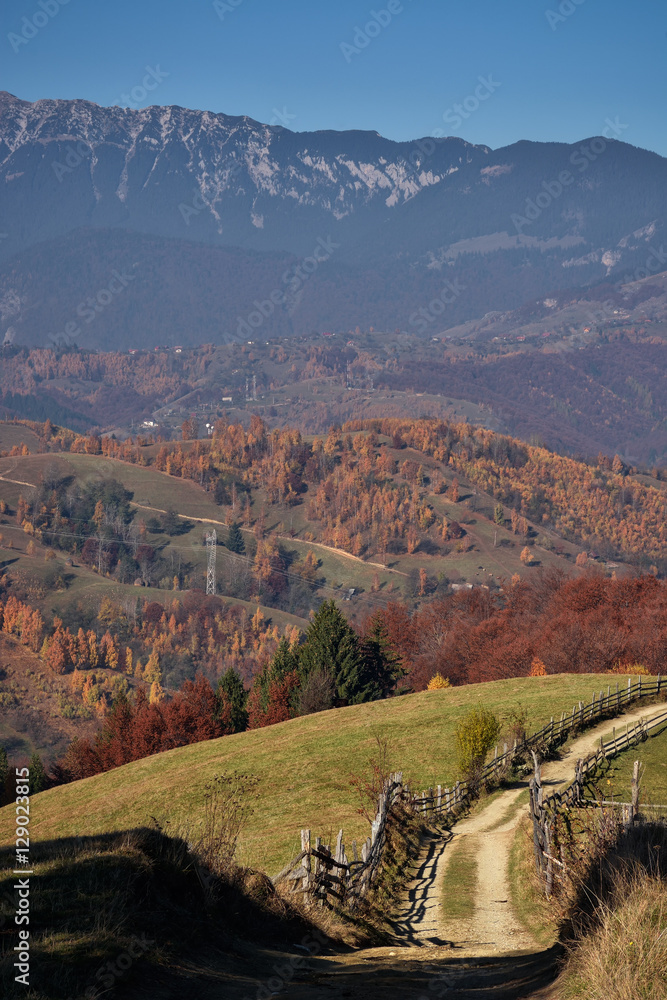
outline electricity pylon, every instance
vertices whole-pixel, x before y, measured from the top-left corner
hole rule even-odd
[[[207,572],[206,595],[215,595],[216,591],[216,568],[217,546],[217,534],[215,529],[206,533],[207,563]]]

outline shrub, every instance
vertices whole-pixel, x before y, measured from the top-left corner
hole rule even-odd
[[[458,723],[455,734],[458,762],[460,770],[465,778],[473,783],[477,781],[486,756],[499,737],[501,726],[499,719],[488,709],[481,707],[477,707],[469,711]]]
[[[522,706],[521,703],[518,703],[507,712],[505,718],[506,730],[511,740],[521,741],[525,739],[528,717],[528,709]]]
[[[442,676],[438,671],[428,683],[427,690],[437,690],[449,688],[451,685],[450,679]]]
[[[230,870],[235,854],[239,836],[246,822],[254,810],[248,794],[254,792],[259,779],[254,776],[236,773],[229,775],[219,775],[206,785],[204,791],[204,808],[200,831],[192,839],[194,852],[210,871],[217,875],[225,875]]]

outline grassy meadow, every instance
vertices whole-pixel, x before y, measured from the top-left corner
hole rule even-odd
[[[620,802],[629,802],[631,795],[631,784],[634,761],[640,760],[640,776],[641,802],[647,805],[652,804],[667,805],[667,722],[654,735],[650,735],[646,741],[628,749],[600,767],[588,783],[590,791],[595,795],[595,789],[607,799],[613,799]]]
[[[302,826],[327,839],[343,826],[346,840],[368,836],[368,823],[358,812],[359,796],[350,783],[351,775],[368,774],[370,761],[377,755],[376,737],[387,740],[389,768],[403,771],[404,779],[418,790],[436,784],[451,785],[457,779],[454,736],[457,723],[470,707],[483,703],[504,718],[519,705],[528,710],[528,729],[535,729],[605,686],[610,678],[600,675],[553,675],[548,677],[512,679],[415,694],[306,716],[266,728],[184,747],[138,761],[103,774],[38,794],[31,804],[31,830],[38,854],[40,841],[72,835],[88,835],[116,831],[150,823],[153,817],[169,832],[196,827],[201,815],[205,784],[215,775],[237,771],[259,778],[254,813],[240,842],[239,860],[273,874],[298,852]],[[0,844],[11,843],[13,808],[0,809]]]

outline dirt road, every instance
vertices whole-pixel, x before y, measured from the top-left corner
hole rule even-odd
[[[425,840],[393,922],[396,935],[395,946],[370,949],[315,960],[310,971],[301,973],[282,994],[300,1000],[304,998],[413,998],[444,996],[448,998],[489,997],[498,1000],[548,998],[558,946],[544,950],[514,915],[510,899],[508,869],[511,844],[525,807],[517,808],[517,800],[527,786],[527,782],[490,800],[488,805],[440,836],[429,836]],[[473,909],[467,918],[450,924],[442,919],[440,903],[444,893],[451,847],[464,839],[478,866]],[[572,742],[562,759],[542,765],[543,784],[554,789],[572,780],[577,759],[591,753],[612,725],[606,720]],[[658,715],[662,709],[643,707],[615,719],[616,728]]]

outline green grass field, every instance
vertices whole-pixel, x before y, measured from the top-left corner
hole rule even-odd
[[[654,736],[650,736],[647,741],[625,751],[599,768],[597,772],[588,782],[589,790],[594,794],[594,787],[607,799],[613,799],[620,802],[629,802],[631,795],[631,783],[634,761],[639,760],[641,769],[640,773],[641,801],[647,805],[651,803],[667,806],[667,724]]]
[[[609,679],[600,675],[554,675],[549,677],[513,679],[417,694],[312,715],[270,727],[170,751],[82,781],[46,791],[32,800],[31,831],[35,842],[68,835],[85,835],[134,827],[156,819],[170,831],[199,822],[205,783],[217,774],[235,771],[258,776],[256,809],[240,845],[240,860],[273,874],[299,850],[299,829],[306,827],[326,838],[344,828],[347,841],[368,836],[368,824],[357,812],[359,802],[349,776],[367,773],[369,761],[375,756],[377,735],[389,742],[389,768],[404,772],[404,779],[417,789],[453,784],[457,777],[453,736],[458,721],[470,707],[481,703],[504,716],[519,703],[529,712],[529,729],[534,730],[581,699],[586,700]],[[0,844],[11,841],[13,808],[0,809]]]

